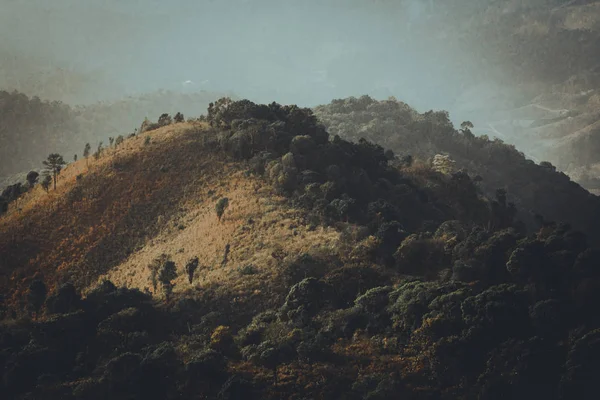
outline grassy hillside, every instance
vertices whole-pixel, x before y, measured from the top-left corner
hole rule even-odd
[[[453,171],[449,159],[437,156],[434,163],[409,162],[364,139],[355,144],[329,134],[310,111],[293,106],[265,105],[223,99],[209,106],[207,122],[180,123],[145,132],[105,151],[98,159],[81,160],[62,171],[57,191],[30,190],[0,218],[0,260],[3,320],[0,324],[0,363],[3,371],[2,390],[11,399],[181,398],[278,399],[324,398],[371,399],[541,398],[558,399],[586,398],[598,392],[592,376],[599,373],[596,358],[600,322],[593,308],[599,296],[598,251],[588,246],[586,236],[562,224],[540,220],[537,233],[528,234],[502,189],[486,198],[468,173]]]
[[[68,166],[61,174],[57,191],[46,192],[39,186],[14,203],[0,223],[1,251],[5,256],[0,264],[3,289],[18,288],[21,281],[37,272],[42,274],[47,282],[70,281],[83,288],[107,276],[116,283],[142,289],[151,289],[147,265],[162,253],[172,254],[175,261],[180,265],[195,255],[201,258],[205,285],[236,278],[237,269],[251,264],[266,273],[272,266],[271,252],[284,248],[286,252],[301,252],[311,247],[331,246],[338,234],[322,230],[306,231],[305,227],[289,228],[300,225],[297,213],[280,204],[283,200],[255,179],[245,176],[238,165],[225,161],[203,148],[200,140],[207,127],[201,124],[191,125],[184,122],[128,139],[118,147],[106,150],[100,159],[81,160]],[[222,220],[218,220],[214,208],[217,200],[227,195],[231,204]],[[219,268],[227,243],[231,247],[226,268]],[[261,243],[262,248],[248,247],[248,243]],[[183,289],[189,285],[176,285]]]

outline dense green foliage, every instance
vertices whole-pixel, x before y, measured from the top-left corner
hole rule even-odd
[[[0,326],[0,364],[3,368],[3,392],[12,398],[116,399],[225,398],[233,399],[330,398],[363,399],[499,399],[589,399],[597,397],[599,319],[593,308],[600,299],[600,252],[589,245],[585,235],[564,224],[540,220],[538,232],[528,235],[504,189],[496,190],[492,199],[484,197],[468,174],[412,166],[364,139],[355,144],[335,136],[331,139],[310,110],[286,105],[222,101],[212,106],[208,122],[221,129],[200,133],[205,145],[239,161],[279,189],[295,205],[306,212],[306,224],[330,224],[343,231],[341,246],[349,246],[348,255],[303,256],[281,263],[281,293],[247,307],[237,307],[230,298],[192,292],[167,302],[105,282],[81,299],[71,284],[63,285],[47,297],[38,278],[32,279],[27,303],[37,320],[7,321]],[[169,286],[175,277],[173,263],[163,255],[149,266],[157,283]],[[190,260],[190,282],[199,260]]]

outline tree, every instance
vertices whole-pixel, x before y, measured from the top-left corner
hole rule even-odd
[[[539,165],[544,168],[554,172],[556,171],[556,167],[551,164],[550,162],[546,161],[541,161]]]
[[[86,167],[88,164],[88,158],[90,154],[91,148],[90,144],[88,143],[87,142],[84,148],[83,155],[86,160]]]
[[[74,154],[74,159],[73,157],[75,163],[76,162],[77,162],[78,157],[77,154]]]
[[[217,202],[215,207],[216,211],[219,221],[220,221],[225,211],[228,207],[229,203],[229,201],[227,197],[223,197],[225,198],[222,198]]]
[[[209,104],[208,111],[207,119],[211,126],[220,127],[223,123],[223,117],[228,108],[233,104],[233,100],[228,97],[224,97],[219,99],[215,102]]]
[[[177,277],[177,273],[176,264],[172,261],[170,256],[166,254],[162,254],[154,260],[147,266],[151,273],[151,279],[154,290],[156,291],[159,282],[160,283],[167,299],[169,298],[174,285],[170,282]]]
[[[170,257],[166,254],[162,254],[156,258],[147,266],[150,271],[150,276],[154,291],[157,290],[159,270],[166,261],[170,260]]]
[[[199,263],[199,259],[198,257],[194,257],[188,261],[185,267],[185,272],[187,273],[189,282],[191,285],[193,280],[194,274],[195,272],[198,267]]]
[[[164,113],[159,117],[158,121],[158,125],[161,126],[166,126],[171,124],[172,122],[172,118],[168,113]]]
[[[50,175],[46,175],[45,174],[44,179],[41,183],[42,187],[47,193],[52,182],[52,178]]]
[[[60,172],[62,168],[66,163],[61,155],[57,153],[53,153],[48,156],[47,160],[43,161],[43,165],[45,166],[47,173],[53,177],[54,186],[54,190],[56,190],[57,177]]]
[[[39,177],[39,173],[35,171],[30,171],[27,175],[26,179],[30,187],[33,187],[37,182]]]
[[[461,130],[462,132],[469,131],[475,127],[471,121],[465,121],[463,122],[462,122],[460,126],[461,126]]]
[[[114,142],[114,137],[109,137],[109,147],[112,147]]]
[[[158,276],[158,281],[161,283],[163,291],[167,300],[169,299],[173,289],[174,285],[171,281],[177,278],[177,273],[176,264],[170,260],[166,260],[163,264],[159,271]]]
[[[97,150],[94,154],[94,158],[97,160],[99,159],[103,150],[103,143],[101,140],[98,145]]]
[[[461,123],[461,127],[460,131],[463,135],[466,138],[470,140],[474,138],[475,137],[471,130],[472,128],[473,130],[474,126],[471,121],[465,121]]]
[[[174,122],[177,123],[185,122],[184,121],[184,116],[181,112],[177,112],[174,118]]]
[[[38,314],[46,298],[47,292],[46,286],[42,280],[37,279],[30,283],[28,290],[27,297],[28,307],[30,312],[34,312]]]
[[[121,145],[124,141],[124,139],[123,135],[119,135],[115,140],[115,147],[117,147]]]

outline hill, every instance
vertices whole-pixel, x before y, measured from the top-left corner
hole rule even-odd
[[[378,101],[366,96],[336,100],[328,105],[316,107],[315,114],[332,134],[337,134],[349,140],[357,141],[362,137],[392,150],[401,155],[424,159],[431,158],[439,153],[448,154],[456,163],[456,170],[465,169],[470,175],[481,177],[480,186],[489,197],[499,188],[506,189],[509,197],[521,212],[520,217],[532,227],[536,213],[550,220],[567,222],[594,238],[598,238],[598,229],[595,223],[600,211],[600,198],[591,194],[547,162],[538,164],[528,159],[514,147],[498,139],[491,140],[486,136],[476,137],[471,132],[472,127],[464,127],[459,131],[454,128],[445,112],[433,112],[419,113],[406,104],[393,99]]]
[[[600,322],[593,308],[598,298],[600,253],[589,246],[585,235],[563,224],[541,221],[537,233],[528,234],[502,189],[487,198],[468,174],[452,170],[451,160],[440,155],[431,163],[404,160],[366,140],[353,143],[329,134],[308,108],[222,99],[209,106],[206,122],[179,123],[144,132],[104,151],[97,159],[80,160],[61,171],[58,188],[47,193],[37,186],[25,193],[0,219],[0,286],[3,294],[0,342],[3,392],[10,398],[251,398],[418,398],[530,398],[571,399],[598,392],[592,377],[599,372],[595,360]]]

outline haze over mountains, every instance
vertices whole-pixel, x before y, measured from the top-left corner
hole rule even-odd
[[[486,134],[514,144],[536,161],[549,160],[591,190],[597,188],[598,161],[596,154],[598,88],[596,46],[600,13],[599,2],[538,0],[525,3],[516,1],[350,1],[304,2],[255,0],[150,2],[106,1],[89,4],[68,0],[51,2],[2,0],[0,23],[2,65],[0,69],[0,88],[46,99],[64,101],[73,106],[101,101],[117,101],[161,89],[190,93],[202,90],[230,93],[259,102],[278,101],[312,107],[334,99],[367,94],[379,99],[395,96],[422,112],[432,109],[447,109],[455,126],[466,120],[473,121],[475,134]]]

